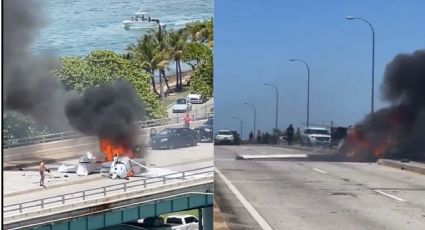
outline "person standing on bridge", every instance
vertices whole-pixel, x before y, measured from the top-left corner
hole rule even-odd
[[[45,166],[45,162],[43,159],[40,164],[39,171],[41,177],[40,180],[40,186],[41,186],[45,189],[46,187],[44,183],[45,175],[44,176],[45,172],[46,171],[50,173],[50,170]]]
[[[292,124],[290,124],[288,128],[286,130],[287,137],[288,141],[288,145],[291,145],[292,143],[293,135],[294,133],[294,129]]]
[[[185,128],[189,128],[190,127],[190,123],[192,120],[189,114],[190,113],[186,113],[184,119],[184,126]]]

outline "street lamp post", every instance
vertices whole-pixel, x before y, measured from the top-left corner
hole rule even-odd
[[[347,16],[346,19],[349,20],[360,20],[368,24],[372,32],[372,80],[371,99],[371,114],[373,120],[374,112],[374,71],[375,53],[375,32],[373,27],[371,23],[365,19],[360,17]]]
[[[276,109],[275,114],[276,112],[275,117],[275,128],[277,131],[278,127],[278,93],[279,95],[278,88],[276,86],[270,83],[264,83],[265,86],[270,86],[274,88],[276,92]]]
[[[238,119],[240,122],[240,134],[242,141],[243,139],[243,123],[241,118],[239,117],[233,116],[232,119]]]
[[[161,29],[160,20],[158,19],[153,19],[149,18],[149,21],[153,21],[157,23],[158,25],[158,32],[159,30],[158,40],[160,44],[160,46],[162,46],[162,42],[161,44],[162,38]],[[164,97],[163,82],[161,76],[161,72],[159,73],[160,87],[160,93],[163,107],[164,105],[165,107],[164,101]]]
[[[304,60],[300,59],[290,59],[290,61],[294,62],[296,61],[301,62],[306,66],[307,70],[307,74],[308,79],[307,84],[307,112],[306,127],[309,127],[309,118],[310,96],[310,70],[309,66]]]
[[[244,103],[244,105],[248,105],[252,107],[253,108],[254,116],[254,124],[253,122],[254,126],[254,130],[253,135],[255,141],[256,135],[256,109],[254,105],[250,103]]]

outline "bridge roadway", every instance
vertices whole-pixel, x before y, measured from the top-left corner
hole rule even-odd
[[[95,152],[99,152],[99,139],[96,137],[81,137],[60,141],[56,141],[45,143],[31,145],[11,148],[9,149],[4,149],[3,154],[3,168],[7,170],[10,169],[18,169],[18,168],[36,164],[42,159],[49,163],[55,162],[59,159],[63,160],[68,159],[75,159],[80,157],[84,153],[88,151]],[[141,142],[147,143],[149,135],[150,128],[146,128],[141,136]],[[161,130],[160,129],[168,127],[182,127],[182,124],[174,124],[154,128]],[[206,120],[192,122],[191,128],[202,125]]]
[[[68,140],[64,143],[58,142],[45,143],[44,146],[31,146],[19,147],[19,151],[12,152],[17,148],[8,149],[8,153],[4,154],[5,164],[8,164],[8,169],[4,171],[4,206],[50,197],[83,190],[123,183],[123,180],[111,180],[103,177],[98,174],[90,175],[86,177],[79,177],[72,173],[63,174],[57,173],[57,168],[63,163],[77,163],[79,158],[84,151],[95,151],[98,147],[97,139],[88,137],[84,140]],[[168,150],[152,150],[148,149],[144,159],[149,167],[154,168],[155,172],[167,171],[181,171],[190,170],[203,167],[213,166],[213,145],[209,143],[199,143],[198,146]],[[173,190],[173,183],[178,183],[174,186],[195,186],[194,189],[181,188],[169,194],[177,195],[182,192],[189,191],[198,192],[205,191],[206,186],[211,189],[212,185],[212,179],[205,177],[204,179],[200,178],[193,182],[177,180],[167,179],[167,187],[163,189]],[[36,165],[32,165],[32,162],[38,162],[39,159],[44,159],[49,158],[53,163],[48,164],[53,173],[47,175],[46,179],[47,191],[38,186],[39,177]],[[5,213],[6,223],[16,223],[17,218],[12,219],[7,217],[13,216],[19,217],[19,211]],[[162,180],[148,185],[148,189],[163,186]],[[31,208],[25,209],[23,213],[28,212],[36,212],[40,211],[40,207]],[[120,195],[124,191],[118,191],[115,193],[111,191],[110,195]],[[142,179],[135,176],[135,178],[130,178],[129,182]],[[72,144],[79,141],[84,145],[73,146]],[[31,149],[30,154],[25,154],[24,149]],[[78,194],[72,194],[67,198],[78,197]],[[82,202],[81,196],[79,199],[75,198],[74,202]],[[196,122],[195,125],[203,124],[201,122]],[[14,156],[13,154],[19,155],[19,157]],[[19,169],[15,166],[22,166]],[[42,215],[40,213],[32,215]],[[52,204],[53,207],[58,204]],[[131,192],[130,188],[127,192]],[[30,219],[26,217],[22,219]]]
[[[425,229],[425,176],[421,174],[393,168],[373,163],[344,162],[321,160],[327,158],[322,153],[310,148],[295,148],[260,146],[215,146],[214,158],[217,171],[215,178],[215,199],[225,218],[230,229],[324,229],[328,230],[337,229],[355,230],[360,229],[401,229],[410,230]],[[269,157],[280,154],[280,160],[253,159],[249,160],[236,160],[237,155]],[[306,154],[317,154],[313,159],[300,157]],[[284,154],[288,156],[291,160],[282,159]]]

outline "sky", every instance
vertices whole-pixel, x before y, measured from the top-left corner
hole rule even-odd
[[[372,24],[375,30],[375,110],[389,105],[382,99],[380,89],[386,65],[399,53],[409,53],[425,48],[425,1],[421,0],[323,0],[319,1],[311,0],[215,0],[214,11],[215,34],[214,79],[215,114],[215,129],[232,129],[240,132],[240,122],[232,117],[240,117],[243,123],[243,136],[247,138],[249,131],[253,131],[253,108],[242,104],[246,102],[254,104],[257,112],[257,129],[270,132],[275,125],[276,91],[263,83],[271,83],[277,86],[279,91],[279,105],[278,128],[285,129],[290,124],[300,128],[305,128],[307,101],[307,68],[301,63],[288,61],[292,58],[304,59],[310,67],[310,125],[329,125],[332,120],[335,126],[346,126],[359,122],[370,112],[371,104],[372,32],[367,24],[359,20],[345,20],[347,15],[365,18]]]

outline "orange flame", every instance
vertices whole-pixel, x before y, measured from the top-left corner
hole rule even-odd
[[[113,161],[114,156],[129,156],[130,158],[134,158],[134,154],[131,148],[125,147],[125,145],[113,143],[111,140],[105,139],[101,139],[100,142],[100,148],[103,153],[105,156],[105,161],[108,162]]]

